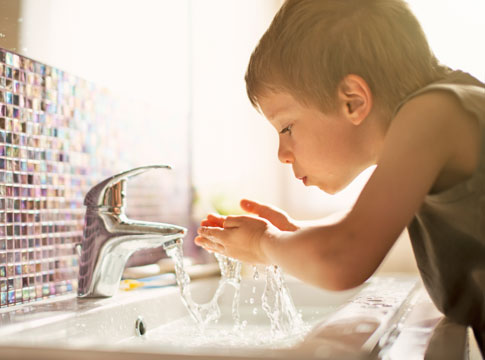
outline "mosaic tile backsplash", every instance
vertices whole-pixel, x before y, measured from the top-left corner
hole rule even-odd
[[[68,293],[77,290],[78,257],[73,247],[82,240],[84,213],[83,199],[87,191],[99,181],[115,173],[135,166],[166,162],[178,170],[174,174],[156,174],[142,179],[133,188],[133,200],[128,215],[143,220],[170,222],[187,227],[190,220],[190,189],[188,177],[188,150],[181,137],[173,138],[174,131],[182,133],[187,130],[187,118],[165,119],[170,129],[165,136],[150,130],[149,118],[156,123],[161,121],[158,110],[145,106],[119,101],[104,90],[89,82],[55,68],[0,48],[0,306],[5,307]],[[132,119],[143,119],[142,123],[134,123]],[[135,140],[142,135],[143,141]]]

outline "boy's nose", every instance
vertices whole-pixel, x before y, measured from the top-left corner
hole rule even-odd
[[[278,150],[278,157],[280,161],[281,162],[285,164],[292,164],[294,161],[294,157],[292,152],[287,147],[283,146],[281,142],[280,142]]]

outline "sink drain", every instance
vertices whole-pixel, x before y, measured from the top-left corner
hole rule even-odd
[[[147,329],[146,324],[143,318],[144,317],[139,316],[136,320],[135,325],[135,332],[137,336],[142,336],[146,333]]]

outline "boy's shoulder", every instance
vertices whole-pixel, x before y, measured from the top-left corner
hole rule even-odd
[[[435,146],[439,152],[446,153],[448,158],[433,187],[433,192],[443,191],[472,176],[476,171],[480,157],[480,145],[481,139],[479,119],[465,107],[461,99],[456,93],[445,88],[435,87],[415,95],[403,104],[395,115],[393,121],[403,131],[408,131],[412,134],[429,134],[425,137],[416,136],[417,138],[428,139],[429,143],[419,144],[423,147]]]
[[[477,123],[466,108],[457,94],[444,88],[430,88],[425,92],[419,93],[403,103],[399,110],[394,116],[396,120],[403,117],[420,118],[424,118],[428,119],[427,123],[431,125],[436,121],[436,125],[447,126],[451,128],[462,125],[463,121],[457,120],[465,118]],[[427,125],[424,122],[422,126]]]
[[[402,101],[397,107],[394,116],[400,111],[403,106],[421,106],[425,105],[443,107],[443,111],[449,110],[450,107],[456,110],[463,110],[466,112],[485,112],[485,84],[469,74],[459,70],[450,71],[443,78],[425,86],[415,91]],[[470,109],[470,99],[479,97],[483,106],[478,109]],[[416,101],[417,97],[420,100]]]

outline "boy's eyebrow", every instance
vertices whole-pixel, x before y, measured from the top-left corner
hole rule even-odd
[[[285,105],[268,114],[268,120],[274,120],[277,116],[278,118],[279,114],[287,110],[290,107],[287,105]]]

